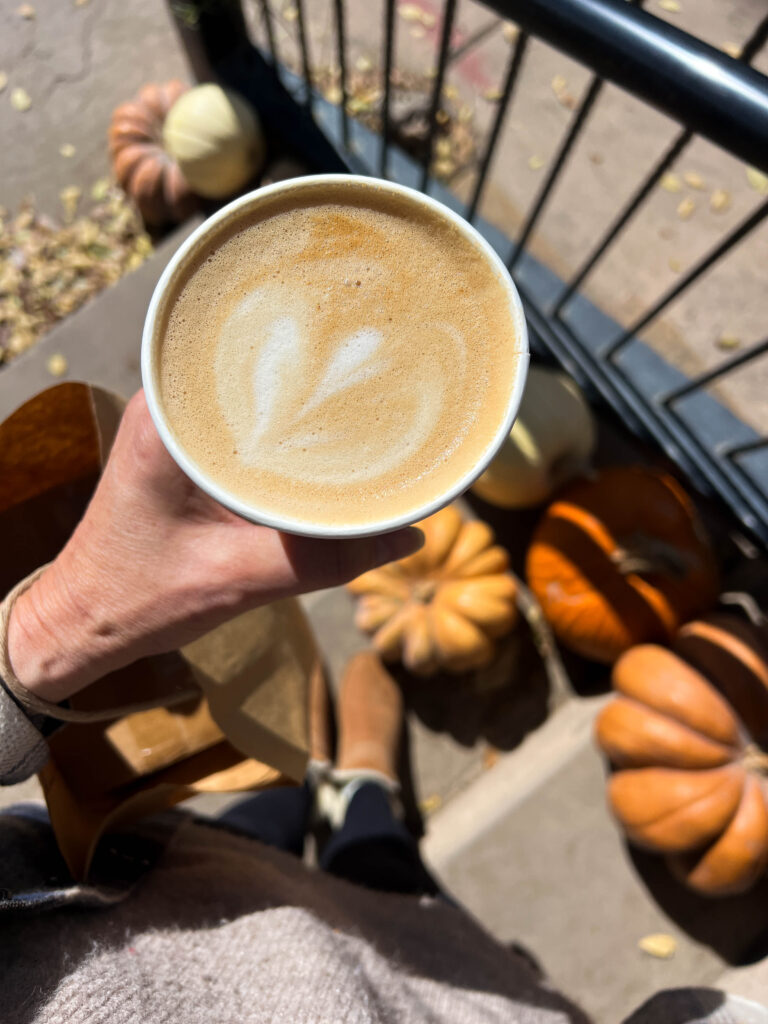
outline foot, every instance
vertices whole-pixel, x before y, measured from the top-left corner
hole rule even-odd
[[[398,782],[396,767],[399,742],[403,716],[402,698],[398,685],[386,670],[375,653],[367,651],[354,656],[347,665],[341,684],[337,712],[339,734],[337,768],[341,772],[368,771],[379,773],[394,783]]]
[[[308,698],[309,702],[308,717],[310,760],[316,764],[331,764],[333,757],[331,730],[331,705],[327,682],[321,664],[317,661],[310,676]]]

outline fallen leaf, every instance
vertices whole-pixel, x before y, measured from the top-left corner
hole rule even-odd
[[[61,156],[68,159],[74,157],[76,152],[76,148],[73,144],[69,143],[63,143],[59,148],[59,152]]]
[[[556,75],[552,80],[551,85],[553,91],[558,101],[562,105],[571,110],[575,108],[576,104],[576,97],[567,89],[567,82],[564,76],[560,75]]]
[[[741,45],[735,42],[729,41],[723,44],[722,48],[731,58],[737,59],[740,57],[742,50]]]
[[[678,175],[671,172],[666,172],[660,180],[660,187],[664,190],[671,193],[679,193],[682,189],[682,182]]]
[[[463,123],[465,123],[471,120],[473,115],[473,110],[471,106],[467,104],[463,104],[460,108],[458,114],[458,120]]]
[[[68,367],[68,363],[65,357],[61,354],[53,354],[48,359],[46,363],[46,367],[49,373],[55,377],[60,377],[67,373]]]
[[[333,85],[328,88],[325,93],[325,97],[328,102],[334,105],[338,105],[341,103],[343,96],[341,88],[337,85]]]
[[[450,157],[451,153],[451,143],[449,139],[441,136],[435,143],[435,152],[436,156],[441,158]]]
[[[672,257],[668,260],[669,264],[669,268],[676,273],[680,273],[683,268],[682,260]]]
[[[722,212],[728,209],[731,204],[731,196],[729,192],[723,189],[716,189],[712,194],[710,198],[710,209],[714,212]]]
[[[737,336],[725,333],[715,341],[716,346],[720,349],[728,351],[736,349],[740,347],[741,341]]]
[[[415,25],[409,29],[410,36],[415,39],[420,39],[425,38],[427,33],[425,28],[421,25]]]
[[[459,92],[455,85],[449,83],[443,86],[443,96],[448,99],[455,100],[459,99]]]
[[[8,76],[6,72],[0,70],[0,92],[2,92],[6,87],[8,83]]]
[[[762,195],[768,195],[768,175],[754,167],[746,166],[746,175],[750,187]]]
[[[683,179],[688,186],[697,190],[706,190],[706,181],[697,171],[688,171],[683,174]]]
[[[75,185],[67,187],[60,191],[59,196],[66,216],[70,218],[74,216],[81,194],[81,189]]]
[[[663,933],[653,933],[639,940],[638,947],[644,952],[653,957],[663,959],[669,959],[673,957],[677,948],[677,940],[671,935]]]
[[[531,170],[536,171],[540,170],[544,166],[545,162],[544,158],[540,156],[536,155],[532,155],[528,160],[528,165]]]
[[[10,101],[13,108],[19,112],[25,112],[31,108],[32,104],[31,98],[25,89],[21,87],[17,87],[12,90],[10,97]]]
[[[87,5],[90,1],[91,0],[74,0],[74,6],[77,7],[82,7]]]
[[[658,0],[658,6],[663,10],[670,13],[678,13],[682,10],[682,6],[679,0]]]
[[[456,169],[455,163],[450,159],[444,158],[436,161],[433,166],[435,175],[441,178],[447,178],[451,176]]]
[[[36,19],[36,11],[33,5],[26,3],[21,5],[17,9],[17,14],[21,17],[27,20],[32,20]]]
[[[421,16],[421,21],[422,25],[428,29],[434,27],[436,23],[436,16],[430,12],[422,11]]]
[[[399,6],[398,10],[399,16],[406,21],[421,21],[422,12],[420,7],[415,4],[406,3]]]
[[[500,755],[499,751],[497,748],[489,746],[485,750],[483,754],[483,769],[488,770],[491,768],[498,762]]]
[[[441,108],[436,112],[435,118],[438,124],[443,125],[447,124],[449,120],[449,115],[446,110]]]
[[[429,816],[440,808],[443,802],[442,797],[438,794],[433,794],[419,801],[419,809],[425,816]]]
[[[485,100],[489,102],[497,102],[501,100],[503,94],[498,88],[492,88],[485,91],[482,95]]]
[[[677,208],[677,215],[682,220],[686,220],[690,218],[696,207],[695,201],[689,197],[685,197],[680,203]]]
[[[512,43],[517,40],[520,31],[518,26],[514,23],[510,21],[505,21],[502,27],[502,33],[503,37],[507,42]]]
[[[356,59],[355,64],[356,69],[361,72],[367,72],[373,69],[373,61],[367,56],[362,55]]]
[[[91,198],[97,202],[103,201],[107,196],[111,186],[111,181],[107,178],[101,178],[95,182],[91,188],[90,193]]]
[[[291,22],[297,20],[298,16],[298,9],[294,6],[287,6],[283,11],[283,16],[286,21]]]

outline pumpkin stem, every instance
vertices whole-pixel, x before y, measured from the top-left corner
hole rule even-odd
[[[751,743],[746,746],[742,759],[742,764],[745,770],[768,776],[768,754],[755,744]]]
[[[611,559],[623,575],[632,574],[659,574],[681,578],[685,576],[696,563],[689,553],[683,552],[674,545],[655,537],[640,533],[634,533],[623,541],[611,555]]]
[[[414,600],[422,604],[428,604],[434,597],[437,586],[437,581],[425,579],[423,580],[417,580],[412,587],[412,596]]]
[[[554,634],[535,595],[525,582],[513,570],[507,569],[516,586],[516,604],[527,623],[536,649],[543,662],[550,688],[550,711],[559,706],[574,693],[573,685],[561,658]]]
[[[748,593],[740,591],[721,593],[719,600],[721,604],[740,607],[752,624],[765,631],[768,626],[768,618],[753,597]]]

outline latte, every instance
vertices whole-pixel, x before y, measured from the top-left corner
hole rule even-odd
[[[527,366],[523,328],[507,282],[485,252],[450,219],[412,196],[365,182],[311,179],[238,208],[180,262],[164,291],[155,319],[154,374],[158,401],[173,438],[204,475],[235,498],[271,516],[308,527],[356,527],[409,515],[452,490],[482,459],[505,420],[517,379]]]

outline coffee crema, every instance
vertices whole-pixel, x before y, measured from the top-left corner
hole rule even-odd
[[[311,526],[353,526],[403,516],[439,498],[477,465],[503,422],[517,375],[525,370],[515,310],[505,284],[486,256],[456,225],[408,197],[375,186],[342,183],[300,186],[257,200],[253,209],[238,210],[177,269],[159,309],[155,367],[160,403],[177,442],[206,475],[236,498],[268,514]]]

